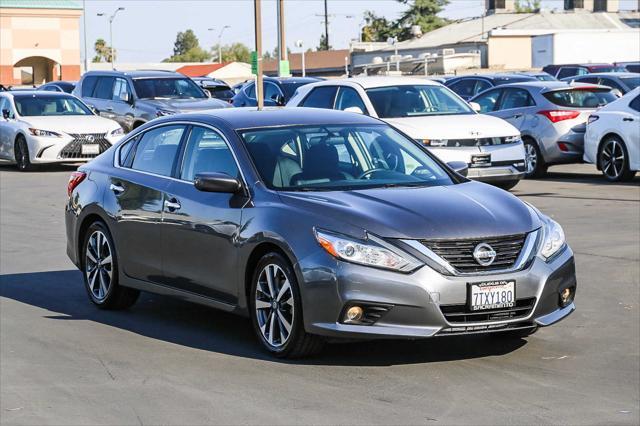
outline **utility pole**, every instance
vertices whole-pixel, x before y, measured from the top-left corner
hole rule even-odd
[[[286,77],[283,72],[282,65],[283,61],[287,61],[287,52],[285,34],[285,28],[284,5],[284,0],[278,0],[277,4],[278,36],[278,77]]]
[[[255,31],[255,47],[257,58],[257,68],[255,89],[258,110],[261,110],[264,106],[263,80],[262,71],[262,45],[261,22],[261,0],[254,0],[254,9]]]
[[[84,71],[85,73],[89,71],[88,68],[88,51],[87,40],[86,19],[86,0],[83,0],[83,22],[84,44],[84,64],[85,68]]]
[[[329,40],[329,34],[328,29],[329,23],[328,18],[329,20],[328,11],[327,0],[324,0],[324,14],[325,34],[325,41],[327,50],[329,50],[329,45],[330,47]]]
[[[111,61],[112,69],[115,69],[115,50],[113,44],[113,32],[112,28],[114,19],[119,11],[123,11],[126,9],[123,7],[118,7],[114,12],[109,18],[109,35],[110,53],[110,57]],[[98,13],[97,16],[105,16],[105,13]]]

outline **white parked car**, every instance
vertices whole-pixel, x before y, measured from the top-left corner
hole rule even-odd
[[[595,165],[609,181],[624,181],[632,179],[640,168],[640,88],[636,88],[621,98],[608,104],[589,116],[585,137],[584,156],[584,161]]]
[[[468,177],[491,183],[506,189],[512,188],[524,177],[525,163],[525,154],[519,130],[502,119],[479,114],[468,104],[448,88],[434,81],[404,77],[359,77],[339,80],[329,80],[306,85],[299,88],[286,107],[309,107],[333,109],[362,113],[382,119],[425,145],[444,162],[463,161],[469,165]]]
[[[98,116],[80,100],[73,95],[58,92],[30,91],[0,92],[0,110],[2,114],[0,121],[0,159],[15,162],[21,171],[31,170],[36,164],[60,162],[66,163],[85,162],[95,157],[109,148],[123,136],[123,130],[117,122]]]

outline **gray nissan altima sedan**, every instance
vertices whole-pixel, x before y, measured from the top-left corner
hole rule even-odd
[[[258,339],[266,349],[277,356],[300,357],[319,351],[325,338],[421,338],[478,333],[520,338],[563,319],[575,309],[576,278],[573,254],[558,223],[504,190],[464,178],[465,163],[445,165],[412,139],[379,120],[359,114],[306,108],[275,110],[221,110],[161,118],[141,126],[108,151],[70,175],[66,210],[67,254],[83,273],[89,300],[102,309],[126,309],[134,304],[141,290],[170,295],[250,317]]]

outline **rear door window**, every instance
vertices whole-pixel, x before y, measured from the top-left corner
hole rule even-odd
[[[171,176],[177,157],[179,145],[185,130],[185,125],[170,125],[152,129],[144,133],[136,147],[131,168],[137,170],[156,174],[164,176]]]
[[[536,105],[535,103],[530,95],[527,90],[521,89],[506,89],[500,105],[500,110],[509,109],[524,108]]]
[[[81,93],[82,97],[93,97],[93,93],[97,83],[98,77],[94,76],[86,76],[82,83],[82,88]]]
[[[334,105],[334,101],[337,90],[337,86],[321,86],[313,89],[307,96],[302,103],[301,106],[306,107],[315,108],[332,109]]]
[[[111,100],[113,93],[114,77],[99,77],[96,86],[93,97],[95,98]]]

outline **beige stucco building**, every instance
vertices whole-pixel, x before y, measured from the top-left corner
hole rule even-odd
[[[54,80],[78,80],[81,72],[80,59],[80,18],[82,14],[81,2],[62,0],[0,0],[0,85],[37,85]]]

